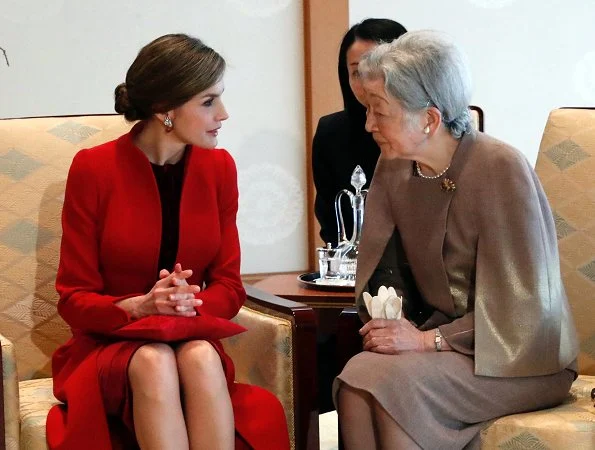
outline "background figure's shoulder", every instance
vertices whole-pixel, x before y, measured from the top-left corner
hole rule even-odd
[[[336,112],[323,116],[319,119],[318,126],[316,132],[319,133],[334,133],[338,131],[346,129],[349,125],[349,118],[345,110]]]

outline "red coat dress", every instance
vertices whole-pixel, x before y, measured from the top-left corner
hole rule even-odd
[[[131,317],[114,303],[125,298],[146,294],[157,280],[162,213],[158,189],[150,163],[142,151],[133,144],[132,136],[139,131],[137,126],[128,134],[97,147],[80,151],[74,158],[67,180],[62,221],[63,231],[60,261],[56,284],[60,297],[57,310],[72,329],[73,337],[55,352],[52,362],[55,397],[66,404],[52,408],[47,421],[48,443],[51,449],[68,449],[105,450],[124,439],[127,430],[114,431],[107,421],[106,404],[122,402],[120,410],[123,423],[132,431],[131,399],[127,397],[127,366],[134,352],[144,342],[115,340],[106,337],[112,332],[132,322]],[[240,277],[240,251],[236,220],[238,202],[237,175],[232,157],[224,150],[208,150],[192,146],[186,150],[184,183],[180,203],[178,260],[184,268],[194,269],[188,283],[206,287],[197,295],[204,303],[197,309],[199,313],[230,319],[236,315],[246,298]],[[233,365],[218,341],[211,340],[221,356],[230,389],[237,434],[253,448],[289,448],[287,429],[282,407],[272,394],[257,387],[233,383]],[[107,361],[121,383],[101,384],[100,372]]]

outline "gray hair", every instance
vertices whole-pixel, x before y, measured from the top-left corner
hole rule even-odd
[[[435,31],[424,30],[408,32],[390,43],[381,44],[368,54],[360,63],[358,69],[364,79],[384,78],[386,92],[398,100],[407,112],[411,113],[433,105],[441,112],[443,122],[453,137],[458,138],[471,129],[471,117],[468,106],[470,102],[472,89],[471,77],[465,55],[445,34]]]

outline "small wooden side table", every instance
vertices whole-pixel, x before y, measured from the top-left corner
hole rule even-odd
[[[299,273],[282,274],[272,275],[254,284],[254,286],[269,293],[294,301],[304,303],[313,308],[336,309],[340,310],[346,307],[354,306],[354,291],[336,291],[315,289],[301,285],[298,279]]]
[[[342,348],[337,349],[337,338],[340,314],[344,308],[354,307],[354,291],[339,291],[321,290],[303,286],[298,280],[299,273],[271,275],[252,285],[261,290],[285,299],[303,303],[311,307],[315,312],[317,324],[317,332],[318,372],[320,411],[322,413],[334,409],[331,397],[332,381],[342,367],[338,365],[345,359]],[[355,345],[361,347],[360,341],[356,335],[357,341]]]
[[[306,304],[314,309],[317,318],[318,330],[319,334],[337,334],[337,329],[338,317],[343,309],[347,307],[353,307],[355,302],[354,291],[341,291],[321,290],[303,286],[298,280],[299,273],[282,274],[272,275],[254,284],[254,287],[277,296],[290,300]]]

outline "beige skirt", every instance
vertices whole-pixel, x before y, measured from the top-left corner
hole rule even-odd
[[[480,441],[476,437],[483,427],[492,420],[500,416],[552,407],[562,402],[567,395],[576,373],[567,369],[553,375],[533,377],[501,378],[478,376],[474,375],[474,362],[472,358],[456,352],[424,353],[405,353],[398,355],[385,355],[369,352],[362,352],[351,359],[342,372],[335,380],[333,387],[333,399],[338,408],[337,393],[342,383],[370,393],[391,416],[424,450],[457,450],[469,445],[474,448]]]

